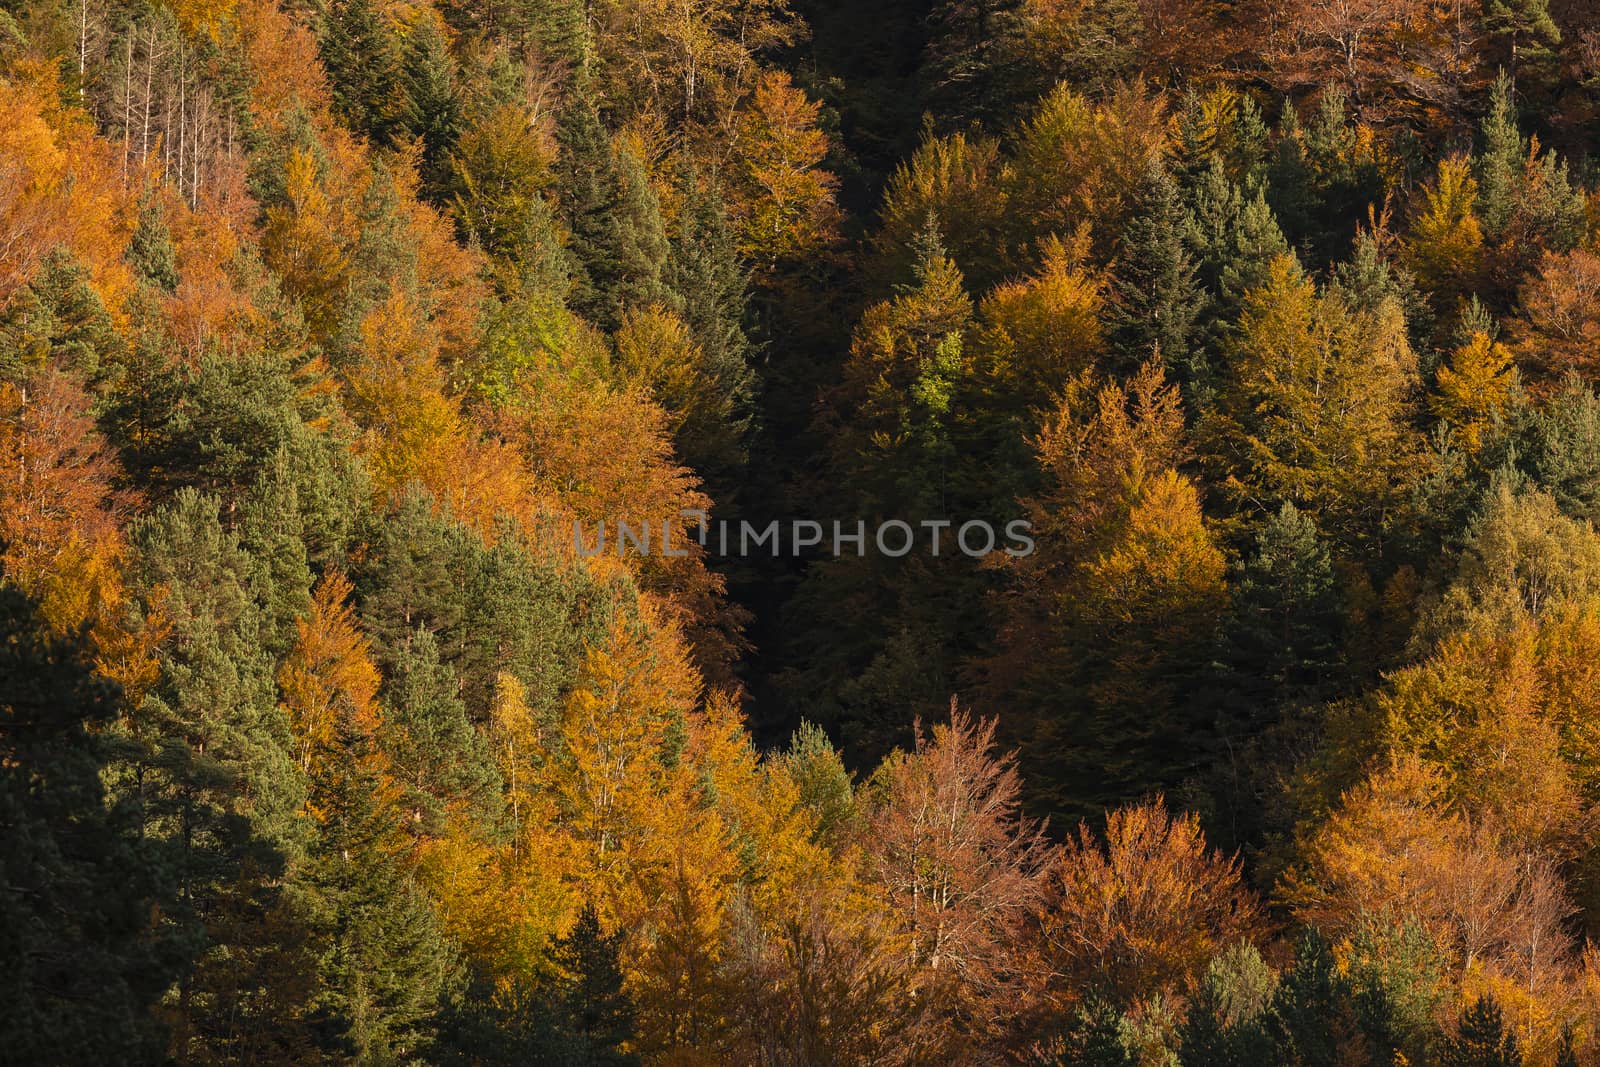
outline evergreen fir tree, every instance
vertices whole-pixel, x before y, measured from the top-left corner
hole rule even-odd
[[[336,745],[340,756],[323,779],[312,783],[311,802],[324,816],[298,888],[309,895],[320,940],[316,970],[315,1018],[324,1044],[364,1062],[410,1062],[422,1057],[432,1039],[435,1021],[447,997],[459,991],[460,963],[440,927],[431,901],[402,863],[404,840],[397,791],[384,775],[371,739],[347,720],[340,724]]]
[[[562,1006],[569,1025],[586,1047],[587,1061],[599,1067],[625,1067],[638,1062],[637,1058],[622,1052],[634,1039],[634,1014],[631,1000],[623,988],[623,975],[619,963],[622,936],[620,930],[608,935],[602,933],[593,904],[587,902],[571,931],[554,946],[553,959],[569,979]]]
[[[319,37],[319,49],[329,76],[335,109],[351,128],[383,148],[392,146],[403,125],[408,102],[400,48],[383,13],[369,0],[331,0],[323,16]]]
[[[1135,1067],[1140,1060],[1128,1047],[1124,1039],[1124,1026],[1122,1016],[1109,1001],[1097,996],[1093,996],[1073,1010],[1062,1038],[1063,1049],[1055,1061],[1061,1067]]]
[[[721,401],[722,417],[713,425],[685,425],[677,436],[679,454],[703,478],[713,499],[722,502],[731,497],[732,483],[745,458],[745,444],[752,427],[757,379],[751,363],[754,351],[744,325],[749,296],[749,277],[738,258],[721,203],[713,187],[701,187],[691,173],[684,180],[688,192],[663,276],[703,358],[703,367]]]
[[[568,249],[573,260],[573,282],[568,304],[575,311],[600,327],[613,330],[618,322],[617,283],[624,273],[617,215],[621,186],[609,138],[601,121],[589,78],[580,74],[569,99],[558,116],[557,137],[559,148],[556,171],[560,217],[568,232]]]
[[[1270,264],[1275,257],[1289,253],[1289,245],[1273,211],[1263,195],[1258,194],[1254,199],[1244,204],[1230,234],[1219,273],[1220,300],[1225,318],[1232,321],[1244,293],[1267,282]]]
[[[1464,1009],[1461,1013],[1456,1034],[1446,1036],[1436,1054],[1439,1067],[1523,1067],[1515,1032],[1505,1027],[1502,1011],[1493,997],[1485,995]]]
[[[1513,445],[1514,451],[1536,484],[1552,494],[1566,515],[1592,522],[1600,521],[1600,400],[1589,383],[1573,380],[1545,405],[1527,417]]]
[[[1309,929],[1303,932],[1296,945],[1293,965],[1280,982],[1267,1022],[1276,1050],[1273,1062],[1298,1064],[1304,1067],[1332,1067],[1341,1062],[1341,1039],[1345,1036],[1348,995],[1347,985],[1339,972],[1330,947],[1317,931]]]
[[[241,545],[255,565],[251,585],[262,608],[262,644],[275,661],[287,651],[294,636],[294,623],[309,608],[312,577],[307,557],[300,503],[286,449],[280,449],[244,504],[239,530]]]
[[[618,197],[614,216],[617,241],[617,274],[615,288],[610,301],[615,304],[616,322],[624,309],[671,305],[673,293],[662,280],[669,252],[658,196],[651,185],[643,163],[631,151],[623,150],[617,155],[616,168]]]
[[[132,582],[144,614],[157,604],[172,633],[157,655],[158,677],[126,724],[145,754],[116,775],[118,797],[143,811],[143,836],[161,851],[176,893],[161,908],[162,927],[195,947],[199,961],[183,978],[170,1018],[179,1059],[203,1047],[211,1056],[304,1056],[303,985],[284,981],[285,974],[306,972],[304,928],[277,879],[304,853],[306,782],[291,754],[292,741],[286,715],[277,702],[272,661],[262,649],[262,613],[249,589],[255,565],[218,521],[218,501],[185,488],[168,505],[134,525],[129,536],[135,552]]]
[[[1554,47],[1561,42],[1561,30],[1550,13],[1548,0],[1485,0],[1482,17],[1482,25],[1503,53],[1509,80],[1514,84],[1520,71],[1526,67],[1546,64],[1555,57]]]
[[[430,630],[418,626],[407,645],[400,650],[384,691],[387,714],[382,742],[385,753],[394,766],[396,777],[405,790],[415,833],[442,834],[446,815],[453,810],[472,816],[486,826],[492,824],[500,808],[499,776],[485,738],[468,717],[455,672],[440,661],[438,644]]]
[[[1510,78],[1503,70],[1492,86],[1489,109],[1482,123],[1482,149],[1477,158],[1478,214],[1482,220],[1486,238],[1492,241],[1503,234],[1516,208],[1516,194],[1526,155],[1526,143],[1518,127]]]
[[[1329,552],[1312,518],[1287,502],[1259,531],[1255,551],[1247,563],[1236,593],[1236,621],[1228,628],[1241,673],[1268,683],[1274,703],[1294,699],[1315,700],[1324,693],[1337,658],[1339,613]]]
[[[376,526],[366,562],[354,576],[364,628],[373,637],[375,657],[383,667],[391,667],[399,660],[417,627],[426,627],[442,645],[441,654],[448,663],[458,662],[466,652],[466,637],[462,630],[471,604],[465,589],[483,551],[473,534],[438,509],[428,493],[414,486],[387,510],[374,516]]]
[[[1186,246],[1189,220],[1180,203],[1177,187],[1159,158],[1152,158],[1133,202],[1132,215],[1124,230],[1123,243],[1116,267],[1115,296],[1110,324],[1112,343],[1120,371],[1127,374],[1158,354],[1190,399],[1205,389],[1205,356],[1194,343],[1194,329],[1204,301]]]
[[[445,200],[449,179],[449,158],[463,125],[461,94],[457,84],[457,66],[449,51],[444,35],[435,19],[424,16],[418,20],[407,41],[402,71],[405,93],[405,109],[402,119],[407,133],[421,143],[423,192],[436,203]]]
[[[470,624],[459,663],[462,695],[470,715],[484,716],[491,703],[497,674],[509,670],[527,687],[526,701],[537,717],[546,721],[559,714],[559,702],[570,685],[583,654],[585,642],[598,642],[602,636],[601,590],[596,588],[586,573],[560,569],[537,557],[510,520],[501,525],[495,543],[475,559],[463,579],[463,599]]]

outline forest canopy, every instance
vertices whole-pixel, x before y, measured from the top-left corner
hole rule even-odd
[[[0,1062],[27,1064],[919,1065],[1576,1067],[1600,1061],[1600,154],[1600,9],[1563,0],[0,0]],[[933,529],[912,551],[728,550],[705,538],[628,541],[618,527],[689,531],[698,522]],[[957,533],[971,521],[1027,531],[1027,551],[969,552]],[[570,536],[612,527],[610,552]]]

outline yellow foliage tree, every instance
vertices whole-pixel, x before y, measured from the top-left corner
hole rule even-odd
[[[1439,368],[1436,378],[1436,391],[1429,403],[1435,414],[1451,423],[1459,432],[1466,448],[1473,452],[1479,448],[1484,433],[1506,410],[1516,392],[1518,380],[1511,351],[1481,331],[1477,331],[1452,353],[1447,364]]]
[[[265,229],[261,240],[264,260],[281,278],[286,291],[298,299],[314,338],[325,341],[335,327],[352,273],[344,236],[352,224],[321,187],[316,158],[309,150],[295,146],[285,163],[284,182],[286,203],[268,209]]]
[[[1031,276],[997,286],[980,306],[974,358],[993,389],[1023,405],[1036,405],[1060,394],[1072,378],[1090,368],[1103,349],[1104,333],[1100,315],[1104,304],[1104,278],[1083,264],[1088,245],[1081,230],[1080,239],[1069,244],[1052,235],[1043,241],[1041,267]]]
[[[1234,350],[1231,380],[1222,388],[1217,411],[1200,429],[1207,457],[1225,494],[1238,506],[1258,510],[1289,502],[1316,514],[1321,528],[1343,539],[1370,536],[1400,489],[1407,462],[1420,444],[1408,421],[1410,397],[1417,380],[1416,359],[1407,339],[1404,316],[1397,302],[1386,298],[1374,310],[1352,308],[1338,292],[1319,293],[1291,254],[1275,257],[1263,284],[1245,294]]]
[[[1406,247],[1407,258],[1422,285],[1447,309],[1453,309],[1456,297],[1472,287],[1473,282],[1482,275],[1483,230],[1476,214],[1478,187],[1471,173],[1471,161],[1465,157],[1455,156],[1440,160],[1435,181],[1423,191],[1422,207],[1413,221]]]
[[[820,166],[828,151],[828,137],[816,126],[821,103],[809,100],[784,72],[768,71],[759,78],[740,121],[736,146],[739,169],[729,204],[740,252],[755,266],[757,281],[770,281],[781,265],[815,255],[837,241],[840,213],[835,202],[838,179]]]
[[[339,740],[347,729],[367,738],[375,737],[381,722],[376,700],[381,680],[371,657],[371,643],[361,630],[349,601],[353,586],[342,573],[330,569],[314,587],[310,613],[296,622],[296,640],[279,669],[278,681],[284,707],[294,730],[302,770],[315,777],[328,773],[328,763],[342,758]]]
[[[64,106],[52,67],[19,62],[12,72],[17,80],[0,80],[0,235],[0,310],[28,282],[45,256],[63,244],[90,270],[97,292],[109,307],[118,307],[132,280],[122,256],[132,234],[138,211],[111,159],[109,144],[95,136],[92,118],[78,109]]]

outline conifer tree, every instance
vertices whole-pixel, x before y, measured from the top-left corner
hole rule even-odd
[[[330,77],[334,106],[351,128],[382,147],[391,146],[403,126],[407,104],[401,50],[385,15],[369,0],[331,0],[320,27],[319,50]]]
[[[726,442],[725,447],[680,448],[680,454],[705,480],[714,501],[727,499],[726,482],[743,462],[746,440],[752,425],[757,377],[752,365],[754,348],[744,328],[749,295],[749,275],[739,260],[719,194],[713,185],[701,183],[692,171],[683,177],[687,196],[662,276],[701,355],[705,375],[722,399],[719,434]]]
[[[419,626],[398,654],[383,695],[387,712],[381,744],[403,789],[414,833],[441,836],[452,811],[486,824],[498,815],[500,782],[485,738],[469,718],[458,693],[459,684],[454,670],[440,662],[438,642],[427,628]]]
[[[1337,669],[1339,613],[1330,556],[1313,519],[1287,503],[1258,531],[1255,550],[1245,565],[1235,596],[1235,620],[1227,629],[1231,660],[1241,682],[1263,687],[1257,699],[1276,704],[1295,699],[1315,701],[1324,693]],[[1246,706],[1256,701],[1245,697]]]
[[[1515,1032],[1505,1026],[1502,1010],[1492,996],[1483,996],[1461,1011],[1456,1034],[1445,1037],[1438,1052],[1438,1061],[1442,1067],[1522,1067],[1523,1062]]]
[[[1515,208],[1516,185],[1526,156],[1526,143],[1518,127],[1510,78],[1503,71],[1492,86],[1489,109],[1483,120],[1481,129],[1482,147],[1477,159],[1479,207],[1487,236],[1493,239],[1503,234]]]
[[[588,1062],[600,1067],[622,1067],[639,1062],[623,1050],[635,1041],[634,1008],[624,988],[624,976],[618,961],[623,939],[620,931],[604,934],[592,903],[586,903],[569,933],[557,942],[551,957],[565,975],[565,990],[557,1003],[574,1035],[581,1040]]]
[[[644,163],[630,149],[623,147],[616,154],[617,197],[614,220],[617,242],[617,274],[609,302],[616,307],[604,324],[619,325],[623,311],[671,303],[672,295],[663,277],[669,250],[658,197],[650,182]]]
[[[88,270],[62,249],[47,258],[30,284],[15,295],[9,308],[0,317],[0,376],[16,385],[31,379],[47,366],[66,373],[84,382],[97,382],[123,363],[127,344],[114,326],[110,313],[92,286]]]
[[[157,606],[173,634],[156,655],[157,675],[125,726],[144,752],[115,777],[119,800],[140,806],[144,836],[161,851],[175,892],[162,907],[161,926],[196,947],[197,965],[182,977],[170,1019],[174,1055],[187,1060],[203,1049],[215,1054],[304,1055],[304,987],[282,981],[283,974],[304,969],[305,924],[276,879],[303,854],[308,830],[302,819],[307,783],[295,761],[287,716],[277,704],[271,661],[262,648],[262,615],[250,587],[253,563],[219,522],[217,500],[184,488],[169,505],[135,524],[129,536],[136,554],[132,584],[147,617]]]
[[[335,756],[312,781],[309,802],[319,815],[319,827],[297,887],[311,897],[311,921],[318,934],[314,1020],[325,1046],[365,1062],[401,1061],[426,1054],[444,1000],[459,991],[460,961],[439,927],[433,904],[402,860],[406,846],[402,793],[388,776],[369,730],[346,714],[340,716],[333,741]]]
[[[1276,1061],[1316,1067],[1332,1067],[1339,1062],[1342,1042],[1349,1037],[1350,1021],[1346,1005],[1349,997],[1347,980],[1339,971],[1328,941],[1313,927],[1302,931],[1295,945],[1293,964],[1283,976],[1273,1001],[1268,1025],[1276,1048]]]
[[[1554,47],[1561,42],[1562,34],[1549,9],[1548,0],[1489,0],[1484,6],[1482,24],[1499,47],[1504,50],[1507,80],[1514,86],[1520,68],[1528,66],[1542,66],[1554,57]]]
[[[1152,158],[1132,203],[1117,264],[1110,325],[1111,341],[1119,370],[1126,373],[1159,355],[1172,377],[1191,399],[1206,388],[1205,356],[1194,345],[1194,329],[1203,301],[1186,245],[1189,222],[1179,200],[1178,189],[1159,158]]]
[[[463,111],[457,66],[449,51],[443,31],[434,18],[424,15],[413,28],[407,40],[402,72],[406,108],[401,118],[407,133],[421,143],[423,189],[436,204],[445,198],[449,174],[450,155],[463,128]]]
[[[609,138],[600,118],[591,80],[581,73],[557,120],[558,155],[555,170],[560,217],[568,233],[568,247],[573,263],[573,284],[568,303],[573,310],[601,328],[614,328],[619,316],[616,287],[623,270],[616,213],[621,197],[621,183]]]
[[[149,196],[141,207],[137,225],[127,251],[127,258],[143,278],[170,294],[176,289],[179,281],[176,254],[164,217],[160,201],[154,196]]]

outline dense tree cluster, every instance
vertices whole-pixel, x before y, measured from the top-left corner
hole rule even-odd
[[[1600,14],[1562,0],[1084,0],[678,0],[0,0],[0,1061],[38,1063],[1334,1065],[1573,1066],[1600,1061],[1600,185],[1587,147],[1600,132]],[[581,552],[570,531],[622,520],[659,529],[690,514],[933,523],[1027,519],[1036,551],[725,559],[691,538],[680,551]]]

